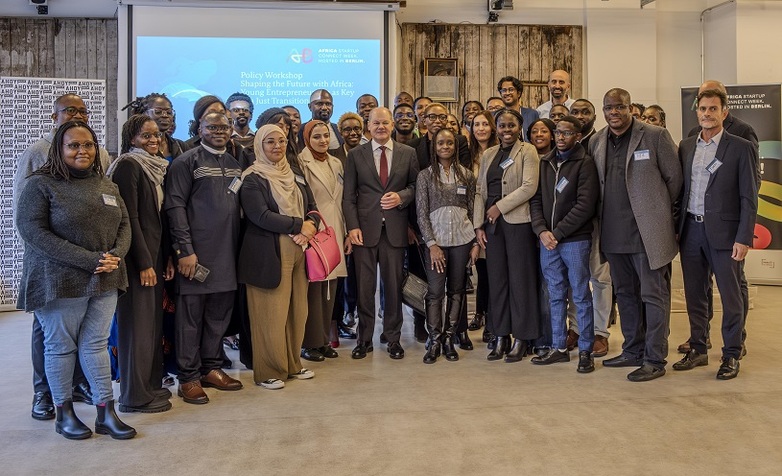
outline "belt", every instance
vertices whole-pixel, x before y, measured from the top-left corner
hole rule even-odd
[[[687,215],[696,222],[698,223],[702,223],[704,221],[704,217],[703,215],[699,215],[693,214],[688,212]]]

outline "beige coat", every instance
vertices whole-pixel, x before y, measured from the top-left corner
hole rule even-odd
[[[503,171],[502,197],[496,204],[506,222],[513,224],[529,223],[531,221],[529,205],[529,200],[537,191],[539,176],[539,159],[536,148],[529,143],[517,141],[511,151],[509,157],[515,161]],[[499,149],[499,145],[487,149],[481,156],[475,196],[473,222],[477,228],[481,226],[485,221],[487,193],[487,171]]]
[[[306,148],[298,155],[302,170],[313,194],[318,210],[323,216],[327,224],[333,228],[341,247],[346,235],[344,219],[342,208],[343,194],[343,181],[344,173],[341,161],[330,154],[327,161],[333,175],[334,186],[332,190],[328,185],[330,182],[327,177],[323,177],[323,168],[318,167],[317,161],[308,149]],[[341,261],[328,277],[329,280],[347,276],[347,271],[344,254],[341,254]]]

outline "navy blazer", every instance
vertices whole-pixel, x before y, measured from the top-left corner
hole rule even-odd
[[[750,141],[724,131],[718,146],[716,157],[722,164],[710,177],[705,191],[704,204],[704,224],[710,245],[717,249],[732,249],[734,242],[752,246],[757,209],[758,187],[754,165],[757,158],[757,150]],[[679,157],[683,165],[684,181],[680,198],[680,213],[677,231],[681,235],[684,230],[691,186],[692,168],[698,136],[691,136],[681,141],[679,151]]]

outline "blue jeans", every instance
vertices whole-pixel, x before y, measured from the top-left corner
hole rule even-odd
[[[106,349],[110,326],[117,302],[117,291],[113,290],[94,297],[70,298],[62,298],[51,301],[35,312],[44,331],[45,361],[46,374],[54,403],[60,406],[64,401],[72,399],[72,382],[74,367],[78,358],[94,394],[93,403],[100,404],[113,400],[109,359]]]
[[[591,351],[594,343],[594,321],[592,296],[589,286],[590,274],[589,261],[591,246],[590,239],[573,242],[559,243],[555,249],[550,251],[540,246],[541,266],[548,290],[551,314],[552,346],[557,349],[565,349],[567,334],[567,309],[568,287],[572,289],[579,331],[579,351]]]

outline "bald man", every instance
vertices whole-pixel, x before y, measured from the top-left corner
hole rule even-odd
[[[337,149],[345,142],[336,124],[330,122],[334,109],[333,98],[329,91],[322,89],[318,89],[312,93],[309,100],[308,107],[312,114],[312,120],[317,120],[325,122],[330,127],[330,136],[329,149]],[[304,144],[303,133],[306,123],[301,125],[298,135],[300,144]]]
[[[568,96],[571,85],[569,73],[563,70],[556,70],[551,73],[547,84],[550,94],[550,100],[542,104],[537,108],[540,118],[549,118],[550,109],[555,105],[563,105],[569,110],[575,101]]]

